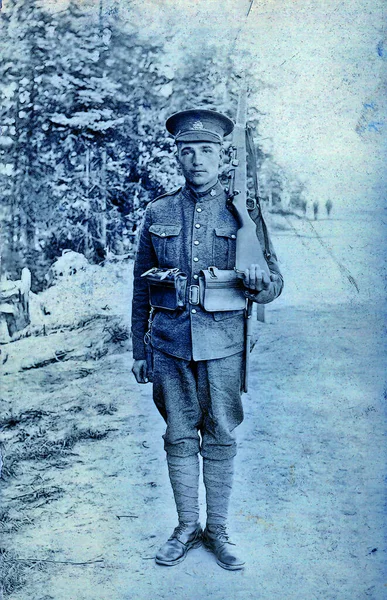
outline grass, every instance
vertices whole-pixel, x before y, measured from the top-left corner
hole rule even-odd
[[[8,534],[16,532],[25,526],[33,523],[33,520],[25,516],[21,518],[12,516],[10,509],[6,508],[2,508],[0,511],[0,531],[4,534]]]
[[[107,405],[102,403],[100,403],[96,405],[95,404],[94,408],[99,415],[110,415],[114,414],[117,410],[117,407],[113,404],[111,403]]]
[[[12,429],[19,425],[23,423],[27,423],[31,424],[42,419],[44,417],[49,416],[50,413],[46,412],[46,411],[30,409],[22,412],[17,415],[11,414],[0,419],[0,430]]]
[[[16,592],[20,591],[27,584],[27,573],[30,574],[32,569],[36,569],[40,571],[44,571],[48,568],[44,563],[36,561],[32,561],[20,559],[15,553],[4,548],[0,548],[0,598],[10,597]],[[52,596],[46,595],[40,598],[42,600],[54,600]]]
[[[0,478],[0,480],[6,481],[8,479],[16,476],[18,471],[17,467],[19,460],[15,455],[9,455],[11,456],[5,455],[2,450],[3,459],[3,463]]]
[[[70,433],[64,438],[63,442],[65,448],[71,448],[78,442],[88,440],[98,440],[102,439],[108,435],[109,431],[113,431],[110,428],[104,431],[94,430],[89,428],[80,430],[74,427]]]
[[[112,415],[118,410],[114,404],[91,399],[91,406],[88,400],[80,409],[91,412],[98,423],[88,426],[90,422],[84,421],[84,427],[76,414],[74,418],[78,424],[73,424],[73,417],[66,412],[68,403],[61,407],[44,403],[37,404],[37,409],[22,410],[23,405],[19,404],[18,412],[11,408],[0,416],[0,430],[3,436],[3,442],[0,446],[3,458],[3,465],[0,477],[0,485],[5,483],[7,488],[7,504],[0,507],[0,530],[4,540],[23,535],[23,529],[39,518],[40,508],[60,500],[66,492],[60,487],[61,481],[57,479],[44,478],[40,474],[33,478],[36,471],[46,475],[51,469],[67,468],[76,452],[75,448],[78,443],[92,443],[103,439],[113,430],[107,427],[105,415]],[[37,381],[46,390],[49,385],[55,386],[55,393],[60,386],[61,391],[67,387],[67,380],[72,382],[90,377],[96,369],[81,363],[91,353],[94,360],[109,352],[123,352],[130,338],[128,328],[104,318],[93,347],[81,356],[73,356],[78,362],[75,369],[61,366],[60,362],[72,358],[69,352],[58,353],[47,361],[36,362],[31,368],[43,367],[54,361],[56,366],[49,366],[42,370],[39,377],[35,376],[33,382]],[[14,550],[3,543],[5,548],[0,549],[0,598],[7,598],[22,590],[30,576],[31,569],[41,569],[40,563],[31,563],[32,559],[23,559],[18,556],[18,546]],[[17,395],[10,381],[12,399],[16,400]],[[86,328],[91,326],[94,319],[81,323]],[[44,406],[54,410],[38,409]],[[13,402],[9,401],[8,407],[14,406]],[[34,481],[25,484],[31,477]],[[26,401],[30,400],[27,393]],[[47,594],[47,600],[52,598]]]
[[[111,429],[102,431],[89,428],[85,429],[78,429],[74,426],[63,438],[55,440],[44,440],[41,435],[33,436],[29,437],[26,441],[22,450],[17,452],[18,460],[41,460],[53,458],[67,453],[80,441],[93,440],[100,440],[107,436]]]
[[[12,500],[19,500],[25,504],[31,504],[35,502],[43,499],[44,500],[43,504],[47,504],[63,496],[64,490],[58,486],[54,486],[50,488],[44,487],[22,495],[12,498]]]
[[[23,588],[26,582],[25,572],[25,568],[21,563],[17,561],[14,554],[3,549],[0,549],[0,589],[5,596],[9,596],[15,592]]]
[[[56,440],[49,440],[44,438],[41,433],[33,435],[26,434],[24,430],[20,432],[13,452],[6,454],[3,449],[3,466],[0,479],[4,481],[9,478],[18,476],[18,466],[21,461],[27,461],[56,460],[59,458],[67,458],[72,454],[71,451],[78,442],[103,440],[113,429],[100,430],[88,428],[84,429],[79,429],[74,427],[61,438]],[[114,406],[110,405],[98,405],[100,410],[99,414],[111,414],[116,410]],[[66,465],[61,462],[53,465],[62,468]]]
[[[104,331],[107,331],[110,337],[108,338],[107,342],[111,342],[115,344],[124,342],[130,338],[130,332],[129,327],[123,325],[117,322],[112,322],[109,326],[105,324]]]

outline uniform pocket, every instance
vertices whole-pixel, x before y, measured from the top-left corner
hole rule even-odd
[[[178,242],[182,227],[181,225],[156,223],[150,226],[149,231],[151,235],[152,243],[158,259],[159,267],[174,267],[178,254]]]
[[[213,264],[220,269],[233,269],[235,265],[236,255],[236,232],[226,228],[219,227],[214,229],[213,246]]]

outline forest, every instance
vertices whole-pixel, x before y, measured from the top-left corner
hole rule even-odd
[[[174,65],[168,46],[174,35],[173,27],[158,37],[150,36],[127,19],[121,19],[119,5],[103,11],[72,0],[64,11],[45,10],[37,0],[10,0],[0,15],[0,32],[2,43],[0,62],[0,182],[2,197],[0,218],[3,225],[1,236],[2,256],[1,275],[11,278],[19,277],[22,267],[28,267],[32,273],[32,289],[39,292],[47,283],[44,278],[51,263],[67,249],[81,253],[92,263],[103,263],[107,254],[122,255],[133,253],[137,229],[147,202],[182,183],[173,158],[173,140],[167,136],[164,126],[165,120],[172,112],[196,106],[216,109],[235,118],[238,88],[238,56],[207,39],[187,60]],[[250,106],[249,121],[254,126],[262,200],[270,205],[300,204],[304,186],[294,178],[292,184],[270,154],[264,152],[260,144],[258,107]],[[265,82],[252,80],[247,82],[252,91]]]

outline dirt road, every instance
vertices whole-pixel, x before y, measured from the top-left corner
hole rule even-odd
[[[374,266],[380,258],[375,250],[375,233],[364,227],[364,213],[357,217],[337,216],[337,220],[306,224],[292,217],[288,229],[274,238],[288,284],[282,298],[267,310],[267,323],[260,328],[260,339],[253,353],[250,392],[244,396],[245,420],[239,429],[239,450],[231,512],[231,534],[248,558],[245,572],[225,572],[203,548],[190,552],[184,562],[172,569],[157,567],[152,557],[176,524],[161,440],[163,425],[151,402],[151,388],[134,384],[130,371],[131,357],[125,341],[119,339],[109,345],[109,351],[90,358],[56,362],[3,377],[2,391],[5,407],[2,418],[5,462],[2,502],[4,592],[17,600],[139,600],[171,598],[225,600],[229,598],[276,600],[383,600],[387,589],[382,570],[385,559],[383,500],[385,469],[385,425],[383,388],[382,289]],[[15,342],[12,350],[25,354],[52,341],[53,335]],[[72,348],[83,332],[70,330],[55,334],[65,336],[65,345]],[[100,324],[90,325],[86,337],[100,339]],[[201,508],[204,521],[204,495],[201,489]]]

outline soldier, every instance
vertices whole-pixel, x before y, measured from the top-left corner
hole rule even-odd
[[[319,203],[316,199],[313,203],[313,206],[314,220],[317,220],[318,216],[319,208]]]
[[[177,159],[186,181],[184,187],[159,197],[147,206],[140,235],[134,269],[134,285],[132,315],[133,352],[134,362],[132,370],[138,383],[146,383],[150,377],[144,337],[147,332],[150,307],[146,280],[141,275],[153,267],[178,268],[189,277],[186,308],[172,311],[156,309],[150,333],[153,356],[153,399],[167,426],[163,439],[179,523],[172,535],[156,554],[156,563],[171,567],[182,561],[189,550],[203,543],[214,554],[219,565],[228,570],[243,569],[244,561],[237,554],[227,535],[226,525],[233,473],[233,460],[236,453],[235,428],[242,422],[241,381],[243,368],[244,326],[244,310],[207,312],[200,306],[196,291],[200,270],[213,266],[223,269],[234,269],[238,221],[226,204],[226,192],[217,179],[223,151],[223,136],[230,134],[234,126],[229,118],[217,112],[197,109],[178,113],[167,119],[166,128],[175,139]],[[271,257],[268,261],[270,278],[255,264],[245,271],[244,280],[247,295],[259,303],[269,303],[281,293],[283,282],[270,240]],[[199,522],[198,487],[199,483],[199,452],[203,459],[203,478],[206,491],[207,522],[203,533]]]

